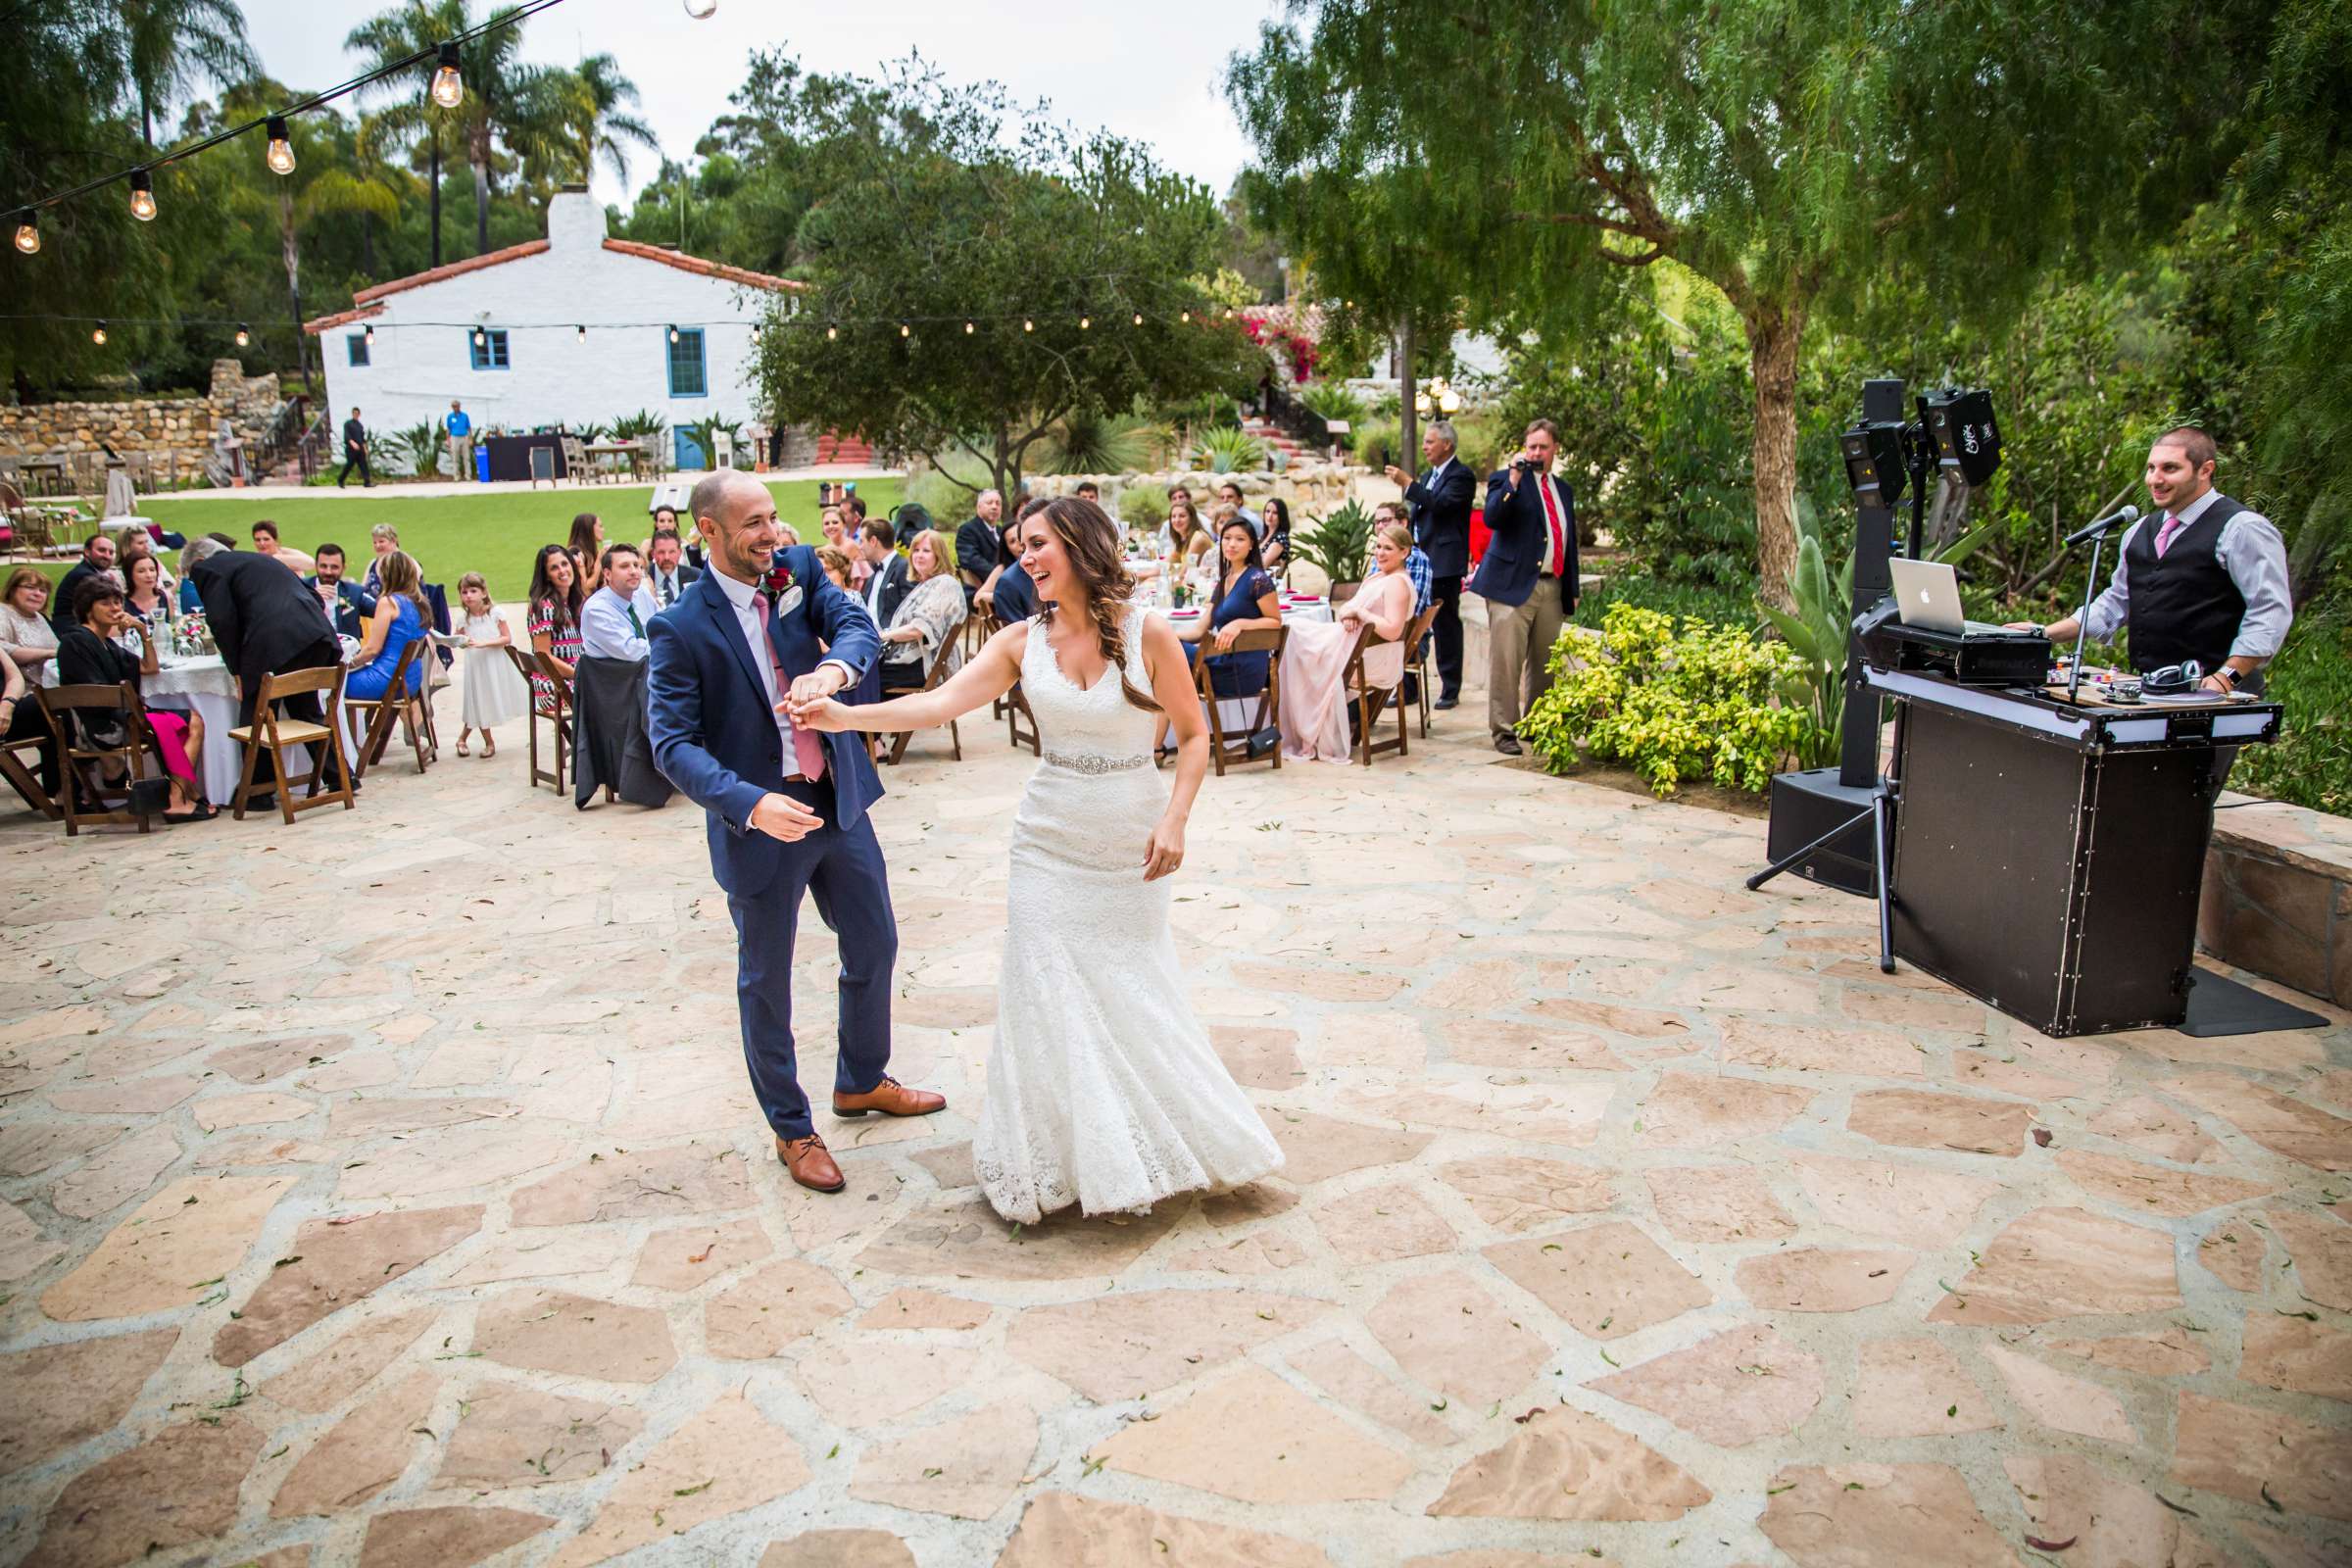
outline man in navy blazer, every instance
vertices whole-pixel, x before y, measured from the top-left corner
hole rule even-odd
[[[866,812],[882,789],[861,737],[798,731],[781,710],[786,698],[832,695],[858,683],[879,654],[876,626],[855,601],[830,583],[809,547],[779,550],[776,508],[764,485],[740,470],[718,469],[696,484],[689,503],[710,568],[649,626],[649,730],[657,765],[680,790],[706,808],[711,863],[739,934],[739,1019],[756,1099],[774,1133],[779,1158],[802,1186],[836,1193],[847,1184],[812,1123],[810,1103],[797,1081],[790,987],[797,917],[805,890],[837,939],[841,957],[834,1114],[924,1115],[945,1107],[944,1097],[904,1087],[889,1075],[891,981],[898,942],[884,860]]]
[[[1490,648],[1490,726],[1497,752],[1512,756],[1523,754],[1514,728],[1540,691],[1549,654],[1578,596],[1578,558],[1572,488],[1551,473],[1558,448],[1557,425],[1541,417],[1527,426],[1520,454],[1489,478],[1485,514],[1492,538],[1470,590],[1487,602]]]
[[[1462,674],[1463,633],[1459,603],[1468,564],[1471,514],[1476,493],[1476,476],[1454,458],[1458,439],[1451,423],[1438,419],[1425,428],[1421,445],[1428,467],[1418,478],[1391,465],[1386,471],[1389,478],[1402,487],[1415,542],[1429,559],[1436,613],[1431,627],[1440,687],[1436,708],[1450,709],[1457,705]]]

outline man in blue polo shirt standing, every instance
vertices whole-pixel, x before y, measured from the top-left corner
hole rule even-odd
[[[443,423],[454,465],[455,477],[462,482],[474,479],[473,446],[470,417],[463,411],[460,400],[453,399],[450,412],[445,417]]]

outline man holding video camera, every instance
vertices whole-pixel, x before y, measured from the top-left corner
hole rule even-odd
[[[2132,667],[2144,676],[2194,661],[2200,689],[2222,694],[2262,690],[2262,669],[2278,654],[2292,620],[2287,556],[2280,534],[2272,521],[2213,488],[2216,445],[2204,430],[2182,425],[2158,437],[2149,454],[2144,477],[2155,514],[2132,524],[2125,534],[2111,584],[2084,611],[2042,627],[2011,622],[2012,629],[2035,630],[2059,645],[2072,644],[2086,623],[2089,638],[2108,642],[2119,627],[2128,627]]]
[[[1558,450],[1557,426],[1541,417],[1527,425],[1520,454],[1488,480],[1485,516],[1492,538],[1469,590],[1486,602],[1489,633],[1489,717],[1495,750],[1507,756],[1523,755],[1514,727],[1540,691],[1549,652],[1578,595],[1578,555],[1572,488],[1550,471]]]

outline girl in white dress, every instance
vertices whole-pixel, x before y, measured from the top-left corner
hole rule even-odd
[[[462,727],[456,754],[467,756],[467,736],[474,728],[481,731],[483,759],[496,755],[492,726],[522,716],[528,700],[528,688],[505,652],[514,642],[505,618],[492,602],[484,577],[476,571],[464,574],[459,585],[465,619],[463,631],[467,647],[464,675]]]
[[[1074,1203],[1085,1213],[1142,1211],[1174,1193],[1234,1188],[1276,1169],[1283,1156],[1257,1112],[1215,1054],[1187,998],[1169,924],[1170,875],[1183,862],[1185,824],[1207,765],[1206,731],[1187,660],[1165,618],[1130,604],[1135,586],[1121,564],[1116,525],[1093,502],[1058,499],[1021,523],[1021,561],[1045,611],[1001,632],[938,690],[874,705],[846,706],[826,698],[795,709],[794,718],[820,731],[889,732],[937,726],[992,702],[1019,681],[1039,723],[1041,756],[1013,823],[999,1020],[973,1162],[987,1200],[1004,1219],[1028,1223]],[[1172,791],[1152,765],[1152,739],[1164,711],[1179,743]]]

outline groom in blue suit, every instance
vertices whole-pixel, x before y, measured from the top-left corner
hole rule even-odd
[[[837,1193],[847,1184],[811,1121],[811,1108],[797,1080],[790,993],[795,932],[804,890],[839,940],[839,1048],[832,1103],[836,1115],[922,1115],[945,1108],[944,1096],[905,1087],[889,1076],[891,975],[898,943],[884,860],[866,812],[882,789],[861,736],[799,731],[780,710],[785,699],[829,696],[858,684],[879,654],[876,626],[857,603],[831,583],[808,547],[779,550],[776,507],[765,486],[739,470],[721,469],[697,483],[689,503],[710,568],[649,626],[649,728],[656,761],[676,787],[705,808],[713,873],[727,897],[739,939],[738,1000],[745,1053],[757,1099],[775,1136],[778,1156],[801,1186]]]

